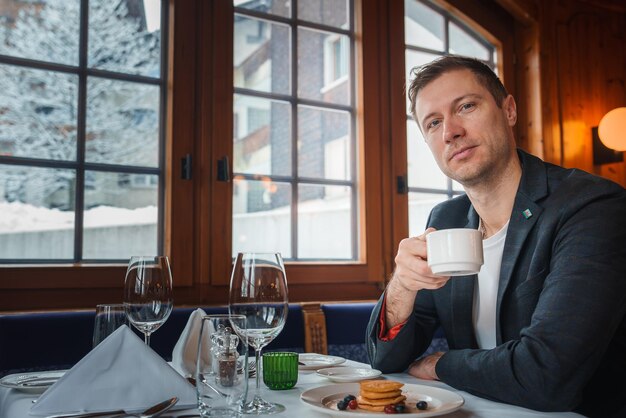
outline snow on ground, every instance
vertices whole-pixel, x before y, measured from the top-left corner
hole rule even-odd
[[[19,202],[0,202],[0,233],[7,232],[36,231],[46,230],[69,229],[74,227],[74,212],[45,208]],[[100,206],[84,211],[84,224],[85,228],[124,225],[153,224],[157,222],[157,215],[158,211],[156,206],[151,206],[135,209],[129,209],[105,206]]]

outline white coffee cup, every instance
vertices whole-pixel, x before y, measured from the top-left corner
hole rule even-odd
[[[427,249],[427,261],[429,266],[434,274],[442,276],[458,276],[474,274],[478,273],[483,263],[482,233],[476,229],[462,228],[456,229],[447,229],[434,231],[426,235]]]

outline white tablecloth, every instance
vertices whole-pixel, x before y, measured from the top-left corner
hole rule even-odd
[[[472,395],[462,391],[458,391],[440,382],[436,382],[420,380],[406,374],[389,374],[385,377],[406,383],[428,385],[442,388],[459,393],[465,400],[463,407],[457,411],[444,416],[448,418],[556,418],[579,418],[583,416],[570,412],[556,413],[536,412],[528,409],[490,401]],[[262,387],[262,396],[269,401],[278,402],[285,406],[286,410],[279,414],[271,415],[274,417],[321,418],[329,416],[313,410],[300,400],[300,394],[309,389],[320,386],[331,384],[327,379],[316,375],[315,372],[303,371],[299,374],[298,384],[293,389],[282,391],[271,391],[261,383]],[[32,418],[28,413],[29,409],[37,395],[31,395],[12,389],[0,387],[0,418]],[[184,410],[164,414],[162,417],[179,417],[192,414],[197,414],[197,410]],[[249,394],[254,393],[255,380],[251,378]],[[363,364],[348,361],[346,365],[363,367]]]

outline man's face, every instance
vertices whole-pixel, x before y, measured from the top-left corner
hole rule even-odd
[[[490,179],[495,179],[510,160],[515,157],[515,144],[512,129],[516,121],[516,109],[514,100],[510,95],[502,102],[502,109],[498,107],[493,97],[486,88],[481,85],[470,70],[461,69],[447,72],[434,80],[421,89],[417,96],[415,114],[417,122],[436,161],[443,173],[465,186],[471,186]]]

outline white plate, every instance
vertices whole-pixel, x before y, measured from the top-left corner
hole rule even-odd
[[[58,371],[50,371],[34,372],[13,374],[5,376],[0,380],[0,385],[11,388],[30,393],[42,393],[51,386],[61,377],[65,374],[66,370],[62,370]]]
[[[379,370],[368,368],[342,367],[331,367],[318,370],[317,373],[320,376],[325,377],[334,382],[355,382],[368,379],[373,379],[381,375],[383,373]]]
[[[342,357],[326,355],[314,353],[300,353],[298,359],[299,363],[299,370],[317,370],[322,368],[335,366],[345,362],[345,358]]]
[[[408,398],[404,401],[407,406],[406,412],[398,415],[405,417],[416,417],[423,418],[443,415],[460,409],[464,403],[464,399],[459,395],[448,390],[423,385],[405,384],[402,388],[402,392]],[[349,394],[359,396],[359,383],[345,383],[318,387],[306,391],[301,394],[301,401],[317,411],[339,417],[389,417],[383,412],[373,412],[360,409],[342,411],[337,409],[337,403]],[[420,411],[415,408],[416,401],[425,400],[428,404],[428,409]]]

